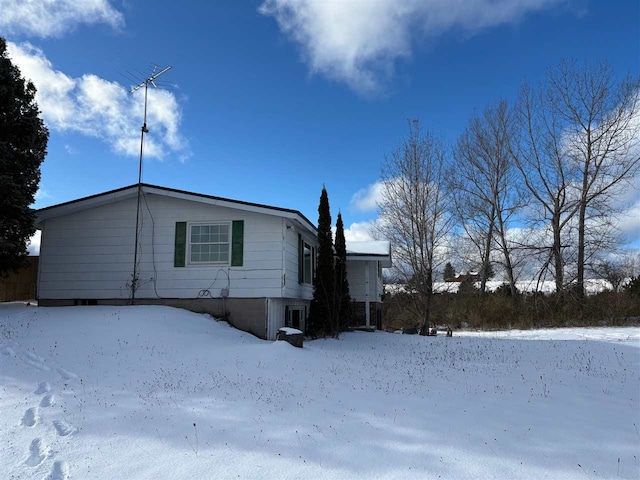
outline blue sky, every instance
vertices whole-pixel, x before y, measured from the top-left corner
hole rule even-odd
[[[473,111],[501,98],[514,99],[524,79],[534,83],[563,58],[593,61],[608,60],[618,76],[640,74],[640,2],[633,0],[596,1],[592,0],[378,0],[313,2],[302,0],[239,1],[235,0],[198,1],[62,0],[46,2],[0,0],[0,32],[10,43],[10,55],[39,90],[38,101],[51,134],[36,207],[43,207],[137,182],[140,127],[142,122],[142,92],[129,96],[126,91],[151,73],[153,65],[174,67],[159,80],[167,89],[150,91],[148,129],[143,182],[299,210],[311,220],[317,222],[317,205],[323,183],[327,188],[334,219],[340,209],[351,238],[363,238],[370,221],[375,220],[375,186],[385,152],[393,151],[407,130],[407,120],[415,118],[453,143]],[[640,225],[630,219],[630,240],[638,240]],[[637,193],[629,198],[640,205]]]

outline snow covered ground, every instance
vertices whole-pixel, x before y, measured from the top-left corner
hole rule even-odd
[[[49,309],[15,305],[0,305],[0,479],[30,479],[214,479],[421,479],[534,478],[539,479],[640,478],[640,328],[573,329],[454,334],[453,338],[354,332],[335,340],[311,341],[299,350],[283,342],[264,342],[208,317],[166,307],[77,307]]]

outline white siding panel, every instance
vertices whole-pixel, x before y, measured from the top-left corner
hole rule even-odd
[[[347,276],[349,284],[349,289],[352,300],[363,302],[365,299],[365,283],[364,262],[358,261],[347,261]]]
[[[268,298],[268,315],[267,338],[269,340],[276,340],[278,329],[284,326],[284,299],[280,298]]]
[[[202,290],[210,290],[210,295],[219,296],[228,283],[230,297],[247,298],[283,297],[283,259],[288,257],[283,250],[282,234],[284,222],[281,217],[255,213],[162,196],[147,194],[141,214],[142,223],[138,250],[140,286],[136,296],[140,298],[196,298]],[[53,299],[86,299],[127,298],[129,294],[127,286],[133,271],[136,199],[126,199],[119,202],[47,220],[44,226],[45,243],[41,249],[39,297]],[[243,267],[234,267],[217,265],[174,267],[175,222],[230,222],[234,220],[244,220]],[[295,270],[290,279],[297,285],[297,257],[295,257]]]
[[[309,304],[308,300],[285,298],[270,298],[268,301],[268,318],[267,339],[271,340],[275,340],[279,329],[285,326],[285,308],[304,307],[304,310],[308,316]],[[301,320],[301,328],[304,332],[306,321],[306,317]]]
[[[350,293],[352,300],[364,302],[366,289],[365,284],[365,264],[369,263],[369,301],[373,302],[380,301],[380,295],[382,292],[382,284],[378,279],[377,261],[361,261],[347,260],[347,275]]]
[[[313,288],[311,284],[300,284],[298,281],[298,231],[294,229],[285,229],[285,281],[284,296],[288,298],[299,298],[307,300],[311,299],[313,295]],[[305,232],[302,238],[317,251],[318,245],[317,238]]]

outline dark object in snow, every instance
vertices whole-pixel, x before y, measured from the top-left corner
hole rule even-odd
[[[278,341],[283,340],[295,347],[303,348],[304,334],[299,330],[284,327],[279,330],[276,338]]]
[[[360,331],[372,333],[376,331],[376,329],[372,327],[360,326],[356,327],[350,327],[349,326],[348,331]]]
[[[412,334],[410,335],[418,334],[418,329],[415,327],[409,327],[407,328],[403,328],[402,331],[403,334]]]
[[[447,337],[452,337],[453,333],[451,328],[448,328],[446,333]]]

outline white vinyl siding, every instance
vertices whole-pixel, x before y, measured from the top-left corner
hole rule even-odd
[[[277,216],[251,212],[152,194],[147,194],[141,210],[141,227],[138,252],[140,280],[136,298],[196,298],[204,290],[208,290],[211,296],[219,297],[223,289],[229,288],[229,297],[245,298],[283,297],[283,260],[293,254],[297,272],[296,248],[290,248],[288,235],[286,245],[283,244],[283,219]],[[125,299],[129,297],[128,285],[133,269],[136,205],[136,198],[129,198],[117,202],[46,220],[44,226],[46,242],[42,249],[40,262],[39,297],[45,299]],[[186,222],[190,225],[230,224],[236,220],[244,220],[243,267],[211,264],[190,264],[188,268],[174,268],[175,222]],[[287,285],[293,283],[297,286],[297,273],[290,277],[287,268]]]
[[[380,302],[382,291],[382,281],[378,277],[378,262],[369,260],[347,260],[347,277],[349,284],[350,295],[353,301],[365,302],[366,296],[366,276],[365,269],[367,262],[369,265],[369,274],[368,278],[369,282],[368,288],[369,302]]]
[[[283,222],[284,242],[284,284],[282,296],[288,298],[297,298],[310,300],[313,295],[313,287],[311,282],[307,283],[299,283],[299,243],[298,230],[294,228],[287,228],[286,223],[288,222]],[[309,244],[312,248],[317,250],[317,237],[307,232],[301,232],[304,241]]]
[[[270,298],[268,301],[268,312],[269,324],[267,334],[267,339],[271,340],[275,340],[277,335],[278,330],[286,325],[285,312],[288,310],[298,309],[302,314],[300,329],[304,332],[306,321],[305,315],[308,315],[310,301],[308,300],[285,298]]]

